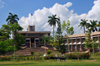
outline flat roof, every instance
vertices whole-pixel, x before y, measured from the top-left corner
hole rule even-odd
[[[71,35],[67,36],[71,38],[72,37],[85,37],[85,34],[77,34],[73,35]],[[95,32],[91,33],[91,35],[99,35],[100,33],[100,32]],[[64,38],[66,38],[65,35]]]
[[[20,31],[17,33],[52,33],[49,31]]]

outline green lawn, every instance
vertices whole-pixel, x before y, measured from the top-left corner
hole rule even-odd
[[[44,66],[100,66],[100,61],[98,60],[79,60],[81,61],[75,60],[66,60],[65,62],[63,61],[59,61],[61,62],[54,60],[41,60],[37,61],[31,60],[33,61],[8,61],[0,62],[0,66],[41,66],[39,65]]]
[[[67,59],[66,59],[65,63],[64,61],[60,61],[60,62],[56,60],[41,60],[35,61],[35,60],[21,61],[0,61],[0,66],[100,66],[100,56],[95,56],[95,58],[93,61],[92,57],[94,56],[91,56],[91,58],[86,60],[84,60],[84,59],[79,61],[77,60],[73,60],[69,59],[71,60]]]

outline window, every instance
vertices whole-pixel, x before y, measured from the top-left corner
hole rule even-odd
[[[30,40],[26,40],[26,42],[30,42]]]

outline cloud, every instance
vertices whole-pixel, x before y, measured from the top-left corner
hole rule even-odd
[[[53,31],[52,27],[48,24],[48,16],[52,16],[52,14],[57,14],[57,17],[60,17],[61,21],[61,23],[64,21],[70,20],[71,26],[75,27],[74,28],[74,30],[75,34],[79,34],[83,33],[83,30],[78,27],[79,24],[81,19],[86,19],[91,20],[89,19],[94,20],[92,19],[96,20],[95,19],[100,21],[100,6],[99,8],[100,4],[100,0],[96,0],[95,2],[94,0],[94,5],[90,11],[86,14],[87,13],[84,13],[80,15],[76,14],[78,13],[74,13],[73,14],[74,10],[70,10],[67,8],[71,8],[69,7],[73,5],[71,4],[73,3],[69,2],[63,5],[56,3],[51,7],[49,8],[43,7],[43,9],[39,10],[41,9],[36,10],[33,15],[32,17],[30,12],[28,17],[24,17],[24,16],[20,18],[19,23],[24,29],[25,30],[27,30],[29,24],[30,25],[35,25],[36,29],[36,31]],[[55,27],[55,31],[56,29],[58,27]]]
[[[1,1],[3,0],[0,0],[0,8],[3,8],[4,6],[4,2]]]

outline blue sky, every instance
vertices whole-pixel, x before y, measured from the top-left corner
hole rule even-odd
[[[28,24],[33,25],[35,24],[37,27],[36,29],[37,29],[37,31],[45,31],[48,30],[49,28],[48,29],[45,29],[47,24],[46,24],[46,21],[45,21],[45,23],[43,23],[41,25],[37,25],[35,24],[34,19],[36,20],[35,18],[39,18],[35,16],[35,14],[40,16],[41,13],[43,13],[43,12],[41,12],[42,10],[45,10],[46,7],[46,11],[44,11],[46,14],[43,14],[44,18],[41,18],[45,20],[49,20],[46,17],[53,14],[58,14],[58,16],[60,16],[62,22],[63,20],[67,21],[67,20],[71,20],[71,23],[74,28],[76,25],[73,25],[73,23],[76,23],[73,20],[71,20],[73,18],[75,17],[76,19],[75,20],[77,21],[77,20],[79,20],[79,18],[81,19],[81,18],[84,18],[85,20],[86,16],[81,16],[81,15],[84,15],[84,14],[88,16],[89,15],[90,16],[90,14],[91,12],[89,13],[89,11],[91,11],[93,6],[94,6],[94,1],[97,1],[100,2],[100,0],[0,0],[0,28],[4,24],[8,23],[6,22],[6,19],[9,14],[10,11],[11,13],[16,14],[18,15],[19,18],[20,18],[19,24],[23,26],[23,28],[25,28],[25,30],[26,30]],[[57,9],[53,8],[53,5],[55,7],[59,6],[59,9],[61,8],[61,10],[59,12],[57,12]],[[70,6],[68,7],[68,5],[67,6],[63,8],[63,7],[60,7],[60,6],[63,6],[65,4],[69,3]],[[64,14],[66,14],[66,15],[60,15],[63,14],[63,9],[67,9],[68,13],[67,12],[64,12]],[[43,22],[43,20],[40,19],[39,21],[37,20],[36,23],[39,23],[40,24],[39,22]],[[33,17],[30,17],[30,13],[32,13],[34,15]],[[68,13],[71,13],[70,17],[67,18]],[[50,10],[50,8],[53,9],[53,11]],[[88,17],[88,19],[92,19],[92,18]],[[22,22],[23,24],[27,24],[27,25],[22,25]],[[50,31],[52,31],[51,27],[50,27]],[[64,19],[62,17],[64,17],[65,18],[66,17],[66,19]],[[77,19],[77,17],[80,17]],[[96,19],[96,18],[93,18],[93,19]],[[41,11],[39,12],[39,10]],[[49,12],[48,10],[50,10]],[[38,14],[37,12],[39,12]],[[34,22],[33,24],[32,22]],[[77,24],[79,24],[79,22]],[[41,28],[40,30],[39,28]],[[82,31],[80,33],[82,33]],[[50,13],[50,14],[47,14]],[[33,21],[30,21],[33,20]],[[71,12],[71,11],[73,11]],[[75,15],[73,16],[73,15]],[[23,19],[24,18],[24,20]],[[26,20],[24,21],[24,20]],[[97,6],[96,7],[97,7]],[[44,7],[45,7],[45,8]],[[36,12],[36,13],[35,12]],[[56,12],[57,12],[57,13]],[[40,17],[39,17],[40,18]],[[98,17],[97,17],[98,18]],[[56,30],[56,29],[55,29]],[[76,33],[76,32],[75,32]]]

